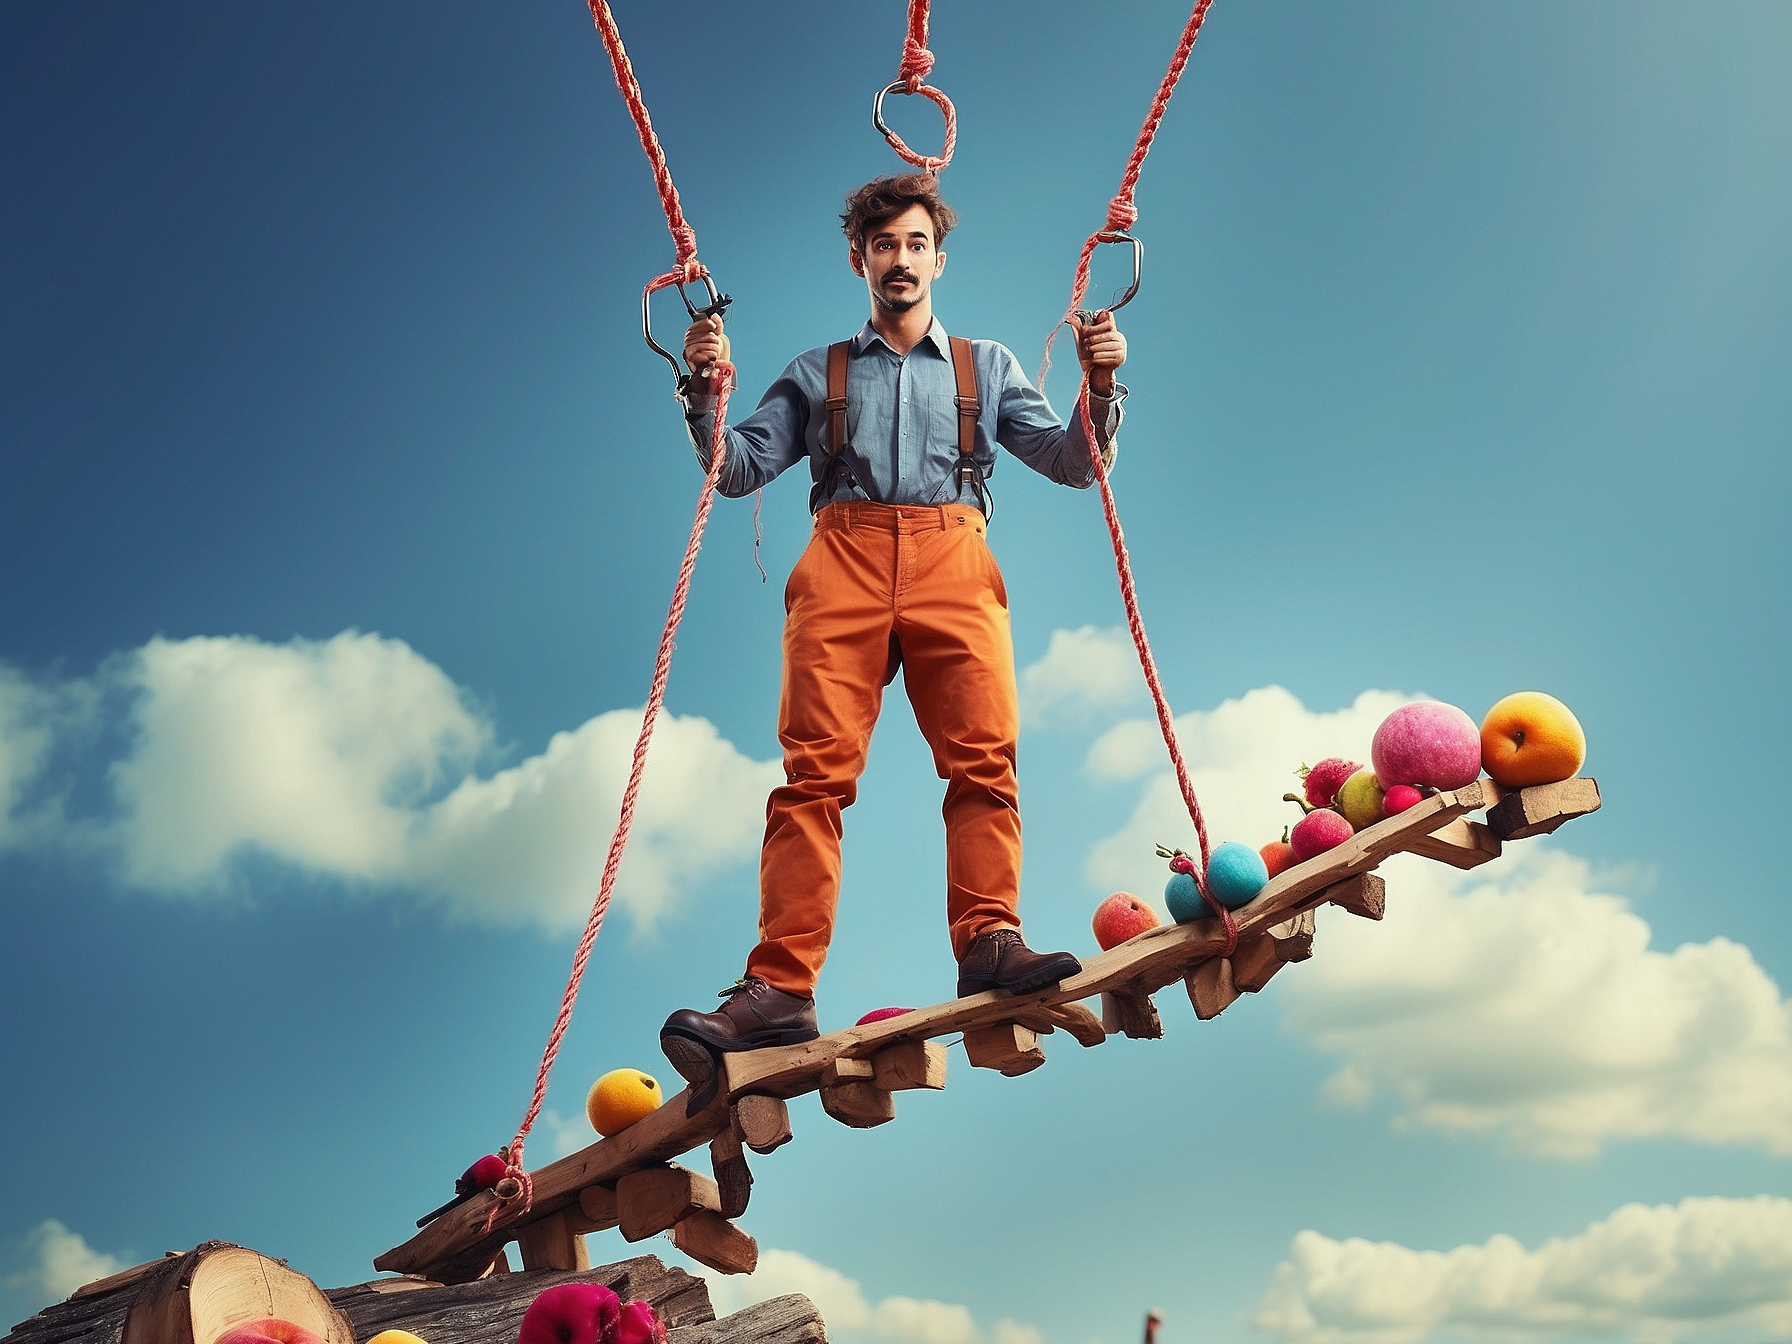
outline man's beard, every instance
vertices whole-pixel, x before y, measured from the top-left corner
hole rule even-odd
[[[917,307],[922,300],[918,278],[903,271],[885,277],[885,284],[889,279],[900,277],[908,280],[914,297],[897,297],[885,292],[884,285],[880,284],[874,293],[874,302],[880,311],[891,314],[900,314],[908,312]]]

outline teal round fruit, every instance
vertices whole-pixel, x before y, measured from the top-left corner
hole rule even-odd
[[[1242,843],[1228,841],[1214,849],[1210,856],[1206,872],[1208,890],[1218,901],[1229,909],[1236,909],[1249,903],[1268,882],[1269,876],[1265,861],[1257,851]]]
[[[1164,892],[1165,903],[1174,921],[1178,923],[1187,923],[1210,913],[1201,896],[1193,875],[1187,872],[1175,871],[1167,883]]]

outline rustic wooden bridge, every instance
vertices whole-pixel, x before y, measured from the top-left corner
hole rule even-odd
[[[1088,960],[1079,974],[1033,995],[980,994],[821,1036],[808,1043],[727,1056],[716,1098],[693,1113],[688,1089],[631,1127],[533,1172],[533,1206],[500,1205],[489,1232],[484,1227],[497,1199],[488,1191],[456,1207],[374,1261],[374,1266],[450,1285],[509,1268],[505,1246],[515,1240],[526,1269],[582,1270],[590,1267],[584,1234],[614,1227],[631,1243],[669,1231],[677,1249],[721,1273],[751,1272],[757,1262],[757,1243],[735,1223],[747,1206],[753,1179],[744,1152],[769,1153],[792,1138],[785,1099],[818,1089],[825,1113],[850,1127],[872,1127],[895,1118],[895,1092],[945,1086],[946,1036],[961,1033],[969,1063],[1014,1077],[1045,1062],[1040,1038],[1061,1029],[1086,1048],[1113,1034],[1156,1039],[1163,1031],[1152,994],[1180,979],[1200,1020],[1214,1018],[1241,995],[1261,990],[1283,965],[1312,955],[1315,909],[1328,903],[1370,920],[1383,917],[1386,886],[1373,870],[1394,853],[1411,852],[1467,870],[1499,856],[1503,843],[1543,834],[1600,806],[1596,781],[1577,778],[1555,784],[1508,790],[1488,779],[1437,794],[1275,877],[1235,917],[1239,939],[1230,957],[1218,918],[1155,928]],[[707,1144],[711,1177],[672,1161]]]

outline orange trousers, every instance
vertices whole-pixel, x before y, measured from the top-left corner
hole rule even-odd
[[[986,521],[977,509],[961,506],[896,506],[854,501],[827,505],[816,517],[814,534],[787,583],[779,732],[787,783],[770,794],[761,866],[760,941],[748,959],[747,972],[788,993],[811,996],[833,933],[841,878],[842,810],[854,801],[885,690],[900,666],[919,727],[930,747],[945,790],[947,912],[955,957],[985,930],[1019,927],[1017,904],[1022,845],[1015,764],[1018,710],[1006,590],[985,539]]]

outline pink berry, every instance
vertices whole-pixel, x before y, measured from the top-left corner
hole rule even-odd
[[[1422,800],[1423,795],[1418,789],[1407,785],[1396,785],[1386,791],[1382,805],[1384,815],[1390,817],[1406,810]]]
[[[1290,844],[1298,863],[1339,845],[1350,839],[1355,832],[1349,822],[1339,814],[1328,809],[1320,809],[1308,814],[1295,824],[1290,834]]]
[[[1348,778],[1362,768],[1360,764],[1338,757],[1330,757],[1311,767],[1303,767],[1304,789],[1307,801],[1314,807],[1329,807],[1334,801],[1339,790]]]

